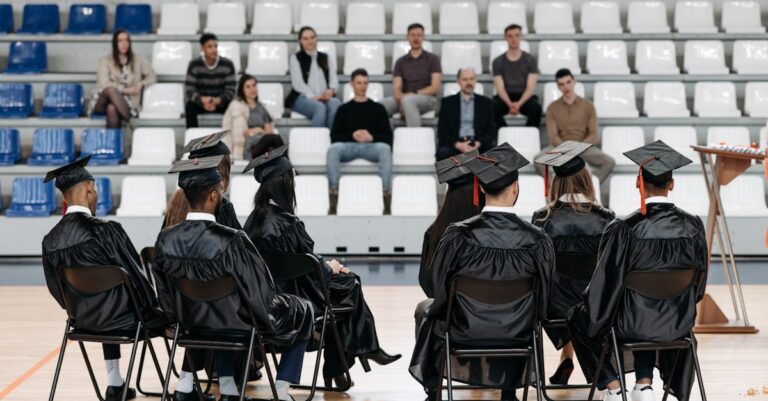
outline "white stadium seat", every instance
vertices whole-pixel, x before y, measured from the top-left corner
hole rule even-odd
[[[391,69],[394,70],[394,66],[397,60],[401,57],[407,54],[410,50],[410,44],[406,41],[396,41],[393,46],[392,56]],[[423,49],[429,52],[434,53],[432,43],[428,41],[424,41],[422,44]]]
[[[689,126],[660,126],[655,128],[654,135],[654,141],[661,140],[681,154],[690,159],[696,164],[700,164],[700,156],[690,147],[698,144],[696,128]]]
[[[535,1],[534,18],[534,27],[537,34],[572,34],[576,32],[573,21],[573,10],[570,2],[558,1]]]
[[[623,165],[632,166],[636,164],[622,153],[644,146],[645,144],[643,127],[631,126],[612,126],[602,129],[602,144],[601,148],[604,153],[612,157],[615,161],[617,165]]]
[[[254,178],[252,174],[242,175],[238,174],[231,176],[229,199],[233,205],[237,216],[249,216],[254,208],[254,197],[260,185]]]
[[[191,141],[195,139],[201,138],[214,133],[222,131],[220,127],[202,127],[200,128],[188,128],[185,130],[184,141],[184,147]]]
[[[345,29],[345,34],[357,34],[380,35],[385,34],[386,26],[385,9],[383,4],[379,2],[354,2],[348,4],[346,11],[347,13]]]
[[[733,82],[698,82],[695,84],[694,107],[694,113],[701,117],[740,117],[741,113],[736,104],[736,91]]]
[[[635,68],[640,75],[676,75],[681,73],[677,63],[675,44],[671,41],[644,41],[642,40],[637,42],[635,50]]]
[[[498,138],[497,143],[500,145],[505,142],[507,143],[523,156],[531,162],[534,158],[541,150],[540,133],[538,127],[503,127],[498,130]]]
[[[384,208],[382,182],[380,177],[376,175],[345,175],[340,178],[337,211],[337,216],[382,216]]]
[[[543,109],[546,111],[550,104],[561,97],[563,95],[558,88],[556,82],[547,82],[544,86],[544,94]],[[585,97],[585,88],[582,82],[576,82],[575,91],[576,94],[581,97]]]
[[[235,68],[235,73],[238,74],[241,70],[241,64],[240,47],[238,42],[234,41],[218,41],[218,54],[223,57],[230,59],[233,63]]]
[[[275,120],[281,118],[284,113],[284,92],[282,84],[278,83],[257,83],[257,88],[259,96],[259,102],[262,103],[274,121]]]
[[[407,27],[413,23],[419,23],[424,26],[425,34],[432,34],[432,16],[431,5],[426,2],[410,2],[404,3],[398,2],[393,5],[392,34],[397,35],[403,35],[407,33]]]
[[[157,30],[157,35],[193,35],[197,34],[200,28],[199,6],[193,2],[188,3],[162,3],[160,24]]]
[[[461,89],[460,88],[458,83],[455,82],[443,83],[443,97],[450,96],[459,93]],[[474,93],[480,95],[484,95],[484,89],[482,83],[477,82],[474,89]]]
[[[639,192],[636,188],[636,174],[613,174],[610,178],[609,203],[609,208],[614,211],[617,217],[624,217],[638,210],[640,206],[640,196]]]
[[[289,139],[289,158],[294,166],[326,166],[326,157],[327,151],[330,146],[330,133],[329,129],[322,127],[299,127],[290,130]]]
[[[366,93],[367,97],[374,101],[378,102],[384,98],[384,91],[383,84],[378,82],[369,82],[368,88]],[[354,91],[352,86],[349,82],[344,85],[343,92],[343,102],[347,102],[353,99],[354,95]]]
[[[175,134],[173,128],[138,128],[133,131],[132,148],[132,154],[128,161],[128,165],[133,166],[169,166],[176,158]]]
[[[472,67],[477,74],[482,74],[481,46],[477,41],[446,41],[442,43],[441,52],[441,65],[443,74],[447,76],[455,75],[460,68]]]
[[[479,18],[477,4],[473,1],[464,1],[460,2],[441,2],[440,6],[439,23],[439,30],[440,34],[479,34]]]
[[[627,22],[629,31],[634,34],[639,33],[670,33],[667,16],[667,7],[665,1],[633,1],[628,3]]]
[[[208,6],[206,27],[204,31],[222,35],[232,35],[243,34],[246,29],[246,12],[245,5],[239,2],[225,3],[213,3]]]
[[[539,68],[542,75],[551,75],[561,68],[567,68],[575,75],[581,74],[581,69],[579,59],[578,44],[574,41],[552,41],[544,40],[539,43],[538,58]]]
[[[437,216],[437,197],[436,182],[434,176],[430,175],[402,175],[393,177],[392,187],[391,216]]]
[[[621,75],[630,75],[630,69],[628,64],[627,49],[624,41],[590,41],[588,44],[587,59],[587,70],[590,74]]]
[[[318,41],[317,46],[317,50],[327,54],[330,59],[338,60],[337,55],[337,49],[336,42],[332,41]],[[297,43],[296,48],[298,52],[299,47]]]
[[[761,25],[761,12],[759,3],[755,1],[736,0],[738,1],[724,1],[722,5],[721,24],[726,33],[765,33],[766,29]]]
[[[166,186],[164,177],[157,176],[132,175],[123,178],[121,190],[121,201],[119,206],[116,211],[116,216],[145,217],[149,217],[162,216],[166,207]]]
[[[761,217],[768,216],[768,208],[765,202],[765,194],[763,178],[759,175],[743,175],[738,177],[725,186],[721,186],[720,190],[722,203],[725,210],[725,215],[729,217],[746,216],[757,216]]]
[[[748,41],[736,40],[733,45],[733,69],[738,74],[765,74],[768,69],[768,40]]]
[[[602,205],[601,196],[601,188],[600,181],[598,177],[594,175],[592,175],[592,182],[595,193],[595,195],[597,203]]]
[[[768,148],[768,127],[762,127],[760,131],[759,136],[759,140],[758,145],[760,149],[764,149]]]
[[[741,146],[747,146],[751,145],[749,130],[747,127],[740,127],[735,126],[731,127],[708,127],[707,134],[706,145],[717,145],[722,143],[726,145]]]
[[[630,82],[597,82],[594,87],[594,104],[598,115],[602,118],[631,118],[639,116],[639,111],[637,110],[636,103],[634,85]]]
[[[620,14],[618,4],[614,1],[584,1],[581,6],[581,29],[584,34],[619,34],[623,32],[620,19]]]
[[[685,88],[683,82],[648,82],[645,84],[643,100],[645,104],[643,108],[647,116],[652,118],[663,117],[690,117],[690,112],[687,106]]]
[[[504,40],[496,40],[491,42],[490,46],[488,63],[489,71],[492,69],[492,64],[494,59],[508,50],[508,43]],[[524,40],[520,44],[520,48],[524,51],[530,53],[530,43]]]
[[[748,116],[753,117],[765,118],[768,117],[768,83],[764,82],[748,82],[745,88],[745,112]]]
[[[186,75],[188,65],[192,58],[192,48],[190,42],[178,41],[158,41],[153,44],[152,57],[152,66],[156,74],[161,75]]]
[[[329,208],[328,183],[327,175],[299,175],[294,178],[295,182],[296,206],[296,216],[327,216]]]
[[[535,211],[545,206],[546,204],[546,199],[544,195],[544,181],[543,177],[536,175],[519,175],[519,186],[520,190],[518,198],[514,208],[515,213],[519,216],[532,216]]]
[[[511,24],[517,24],[521,26],[523,33],[528,33],[526,7],[525,3],[521,1],[493,1],[488,5],[487,12],[487,33],[496,35],[503,34],[506,27]]]
[[[155,83],[143,89],[142,108],[139,115],[141,119],[179,119],[184,112],[185,106],[183,84],[177,83]]]
[[[299,22],[299,26],[311,26],[320,35],[334,35],[339,33],[339,7],[337,3],[331,2],[312,2],[301,2]]]
[[[288,52],[286,42],[260,42],[251,42],[249,46],[248,57],[248,65],[246,73],[257,76],[266,75],[285,75],[288,71]]]
[[[718,30],[714,22],[714,10],[711,2],[704,0],[680,0],[675,3],[674,20],[674,25],[677,32],[682,33],[716,33]]]
[[[674,174],[674,189],[669,194],[669,198],[676,206],[689,213],[702,217],[702,218],[708,214],[709,206],[709,196],[704,179],[701,174]]]
[[[293,28],[292,17],[292,11],[291,4],[286,2],[278,2],[267,1],[263,2],[254,2],[253,21],[251,31],[252,34],[290,34]]]
[[[351,41],[346,43],[344,53],[344,61],[343,74],[349,76],[356,68],[365,68],[369,75],[383,75],[385,72],[385,54],[383,42],[377,41]]]
[[[711,41],[688,41],[685,43],[684,64],[684,70],[689,74],[693,74],[697,75],[704,74],[710,75],[721,74],[728,74],[729,70],[726,64],[723,43],[717,40]]]
[[[400,127],[395,129],[393,136],[393,148],[392,153],[393,165],[408,165],[412,166],[417,165],[431,165],[435,163],[435,134],[432,128],[424,127]]]

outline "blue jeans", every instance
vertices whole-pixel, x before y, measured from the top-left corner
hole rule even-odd
[[[300,381],[304,355],[307,347],[308,341],[302,341],[292,345],[287,349],[283,351],[277,369],[276,380],[286,381],[297,385]]]
[[[325,102],[311,99],[301,94],[295,101],[291,109],[309,118],[313,127],[327,127],[331,130],[336,113],[342,102],[337,98],[332,98]]]
[[[656,357],[656,351],[633,351],[635,375],[636,381],[643,379],[652,379]],[[619,376],[614,371],[610,361],[610,354],[607,353],[604,361],[603,372],[597,386],[599,389],[604,388],[611,382],[615,380],[619,380]],[[612,372],[612,374],[608,374],[605,372]]]
[[[372,162],[378,162],[379,166],[379,174],[383,183],[383,189],[386,193],[390,191],[392,168],[392,152],[389,144],[378,142],[363,143],[351,142],[334,142],[330,147],[327,153],[327,168],[329,180],[329,185],[331,189],[338,189],[340,174],[340,163],[345,162],[349,162],[356,159],[363,159]]]

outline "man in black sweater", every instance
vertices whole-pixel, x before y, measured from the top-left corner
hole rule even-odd
[[[389,199],[392,164],[392,155],[391,146],[393,137],[388,115],[384,106],[367,98],[368,74],[366,70],[361,68],[352,72],[351,81],[354,91],[354,98],[340,107],[337,112],[331,133],[331,145],[327,154],[327,167],[333,211],[333,200],[338,194],[338,187],[340,176],[340,163],[347,162],[357,159],[361,159],[379,163],[379,174],[382,179],[385,201]]]
[[[236,85],[234,65],[232,61],[224,57],[219,56],[217,37],[211,33],[204,33],[200,38],[201,49],[202,55],[189,62],[185,83],[185,97],[187,102],[185,108],[186,128],[198,127],[198,115],[204,113],[224,113],[230,101],[234,98]]]

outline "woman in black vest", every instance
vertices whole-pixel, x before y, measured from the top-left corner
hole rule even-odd
[[[313,28],[306,26],[301,28],[298,35],[300,50],[290,57],[290,72],[292,89],[285,101],[285,106],[311,119],[313,127],[326,127],[331,129],[336,112],[342,103],[339,99],[335,97],[338,86],[337,69],[336,60],[325,53],[317,51],[317,35]]]

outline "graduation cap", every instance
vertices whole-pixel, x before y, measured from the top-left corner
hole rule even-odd
[[[547,166],[552,166],[555,173],[558,177],[566,177],[574,175],[583,169],[586,164],[584,159],[578,156],[592,146],[592,144],[573,141],[566,141],[538,158],[533,162]],[[545,166],[545,196],[549,197],[549,169]]]
[[[185,146],[182,153],[189,153],[189,159],[213,156],[223,156],[230,155],[231,151],[228,147],[222,140],[226,135],[230,133],[230,130],[225,130],[198,138],[191,140]]]
[[[277,149],[285,144],[280,135],[263,135],[261,139],[251,146],[250,151],[252,157],[256,157],[260,156],[269,151]]]
[[[469,169],[483,186],[485,188],[493,190],[500,190],[510,185],[518,179],[518,170],[530,162],[507,143],[502,144],[470,160],[466,164]]]
[[[179,173],[178,186],[183,189],[196,189],[205,188],[220,183],[222,180],[218,167],[224,156],[209,156],[211,157],[196,158],[185,160],[176,161],[168,173]]]
[[[462,183],[472,172],[467,168],[466,163],[479,155],[478,150],[473,150],[468,152],[453,156],[439,161],[434,164],[439,183],[449,182],[447,183],[454,185]]]
[[[293,169],[293,166],[286,156],[288,145],[284,145],[272,151],[269,151],[251,160],[242,173],[246,173],[253,169],[254,171],[254,177],[258,183],[262,183],[271,178],[282,174]]]
[[[85,169],[92,155],[87,156],[82,158],[48,172],[43,180],[46,183],[55,178],[55,186],[63,193],[75,185],[81,182],[94,180],[93,176]]]
[[[646,215],[644,182],[647,181],[657,186],[663,186],[672,179],[672,171],[693,162],[670,147],[661,140],[658,140],[644,146],[622,153],[640,167],[638,174],[640,181],[641,207],[641,214]]]

